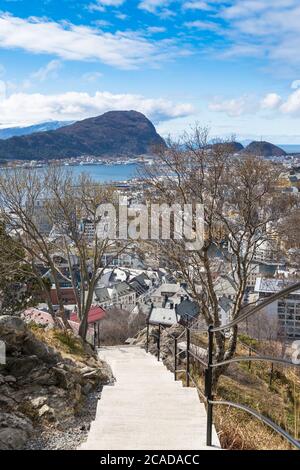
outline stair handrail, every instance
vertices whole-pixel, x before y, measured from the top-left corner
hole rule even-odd
[[[177,380],[178,366],[178,357],[183,351],[178,352],[178,340],[184,335],[186,335],[186,386],[190,387],[190,380],[194,383],[199,393],[204,399],[207,406],[207,415],[206,442],[207,446],[212,446],[213,414],[213,406],[222,405],[230,406],[245,411],[258,419],[275,431],[300,451],[300,441],[294,438],[287,432],[269,418],[259,413],[255,410],[242,404],[224,400],[214,400],[213,391],[213,370],[218,367],[234,363],[245,361],[252,362],[256,361],[267,362],[271,362],[272,366],[271,371],[271,378],[273,373],[273,364],[278,363],[294,367],[300,367],[300,363],[295,363],[286,359],[261,355],[250,346],[246,346],[258,355],[238,356],[230,359],[217,362],[213,361],[214,333],[219,332],[223,332],[237,325],[250,316],[261,310],[266,306],[296,290],[300,289],[300,282],[281,290],[283,291],[272,295],[255,306],[251,308],[243,307],[239,316],[234,320],[225,325],[215,327],[211,325],[205,330],[208,334],[208,349],[207,353],[208,361],[206,362],[191,351],[191,342],[190,338],[191,326],[181,325],[184,328],[182,333],[178,336],[170,334],[167,329],[170,327],[160,323],[154,325],[158,326],[157,347],[157,355],[158,361],[160,360],[161,332],[166,331],[167,336],[171,338],[174,342],[174,379]],[[192,377],[190,370],[190,359],[191,357],[205,368],[205,391],[203,392]],[[147,325],[147,341],[146,350],[149,351],[149,329],[150,323],[148,318]]]

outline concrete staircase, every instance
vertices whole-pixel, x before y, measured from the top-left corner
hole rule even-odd
[[[98,354],[111,365],[116,381],[113,386],[105,386],[98,404],[95,420],[92,422],[87,441],[79,448],[85,450],[195,450],[219,448],[219,441],[214,429],[214,447],[207,447],[205,443],[206,435],[206,412],[204,404],[200,402],[196,389],[183,387],[181,382],[175,381],[172,373],[168,371],[166,367],[153,356],[142,349],[134,346],[103,347]]]

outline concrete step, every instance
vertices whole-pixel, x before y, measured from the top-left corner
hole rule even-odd
[[[181,382],[174,380],[174,375],[160,362],[154,357],[138,347],[126,346],[104,348],[99,352],[99,356],[108,362],[111,366],[116,379],[114,385],[104,387],[98,402],[95,420],[92,422],[87,441],[79,449],[104,450],[149,450],[189,450],[214,449],[205,445],[206,433],[206,412],[204,404],[200,402],[196,388],[183,387]],[[213,434],[213,440],[215,448],[219,448],[218,438],[214,429]]]
[[[124,387],[117,387],[103,392],[101,396],[101,402],[113,400],[120,402],[134,402],[138,398],[147,398],[147,403],[150,403],[160,401],[168,402],[199,403],[199,398],[196,389],[189,389],[181,387],[172,386],[168,385],[161,389],[157,390],[156,388],[149,387],[144,393],[138,390],[132,388],[127,389]],[[142,401],[146,403],[146,399]]]

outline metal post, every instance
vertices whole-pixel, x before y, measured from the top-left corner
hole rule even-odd
[[[248,364],[248,369],[250,372],[251,366],[251,361],[249,361]],[[250,347],[249,349],[249,354],[250,358],[252,354],[252,350]]]
[[[174,341],[174,379],[176,382],[177,378],[177,348],[178,350],[177,345],[177,338],[175,338]]]
[[[94,331],[94,348],[96,348],[96,323],[93,323]]]
[[[210,325],[208,329],[208,368],[206,369],[205,380],[205,389],[207,401],[207,433],[206,440],[207,446],[212,446],[212,437],[213,415],[213,407],[212,400],[213,402],[212,385],[212,379],[213,347],[213,325]]]
[[[146,347],[146,351],[148,354],[149,350],[149,321],[147,321],[147,332]]]
[[[186,348],[186,384],[188,388],[190,385],[190,330],[187,326],[186,333],[186,339],[187,343]]]
[[[100,321],[98,321],[97,326],[97,340],[98,348],[100,348]]]
[[[274,365],[272,362],[270,371],[269,384],[269,388],[271,388],[273,379]]]
[[[159,322],[158,337],[157,344],[158,354],[157,352],[158,361],[160,361],[160,345],[161,329],[161,325]]]

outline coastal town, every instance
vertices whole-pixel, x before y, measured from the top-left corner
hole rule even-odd
[[[133,316],[140,312],[144,313],[145,319],[155,317],[157,324],[167,318],[170,325],[180,321],[180,311],[183,310],[183,319],[190,314],[190,322],[200,316],[199,308],[195,308],[191,293],[185,284],[177,283],[178,274],[167,267],[164,260],[154,259],[146,253],[138,254],[136,243],[127,244],[125,252],[118,253],[110,249],[103,253],[102,262],[103,269],[94,290],[91,310],[88,321],[90,325],[90,341],[97,341],[93,335],[107,312],[111,309],[127,310]],[[300,249],[289,241],[278,240],[271,236],[261,243],[252,260],[243,303],[254,303],[292,283],[298,278],[300,273],[297,260],[300,255]],[[216,269],[213,275],[218,295],[221,322],[226,325],[230,320],[230,307],[236,294],[235,282],[232,270],[229,246],[224,241],[212,247],[212,259],[216,260]],[[281,301],[275,302],[268,307],[268,317],[273,329],[272,334],[274,338],[278,336],[288,340],[300,338],[300,289]],[[76,252],[72,253],[71,266],[64,250],[51,253],[59,270],[65,273],[60,279],[59,284],[64,301],[64,308],[69,319],[77,321],[76,312],[76,293],[70,277],[70,268],[77,272],[80,262]],[[114,183],[119,196],[130,196],[130,207],[134,207],[142,201],[146,185],[142,180],[134,179],[126,182]],[[300,174],[297,167],[291,167],[280,174],[278,190],[284,194],[292,194],[298,199],[300,186]],[[86,218],[77,221],[78,234],[90,247],[95,243],[96,229],[95,223]],[[62,232],[44,216],[38,220],[38,228],[49,242],[55,243],[62,238]],[[36,304],[34,308],[24,312],[26,320],[44,323],[51,320],[51,316],[43,315],[49,310],[44,300]],[[43,263],[37,266],[45,279],[51,282],[50,295],[54,311],[59,310],[57,288],[51,277],[51,269]],[[41,215],[44,202],[37,202],[38,211]],[[78,272],[76,286],[80,290],[82,283]],[[25,286],[20,285],[21,292]],[[17,289],[15,296],[20,295]]]
[[[74,166],[97,165],[113,166],[118,165],[130,165],[147,164],[151,164],[154,158],[148,155],[143,156],[129,157],[127,158],[121,155],[118,159],[117,155],[112,158],[108,158],[98,157],[90,155],[74,157],[63,159],[51,159],[51,162],[45,162],[45,160],[30,160],[25,162],[21,160],[5,161],[0,161],[0,167],[5,168],[26,168],[30,169],[43,168],[47,167],[49,164],[74,167]]]

